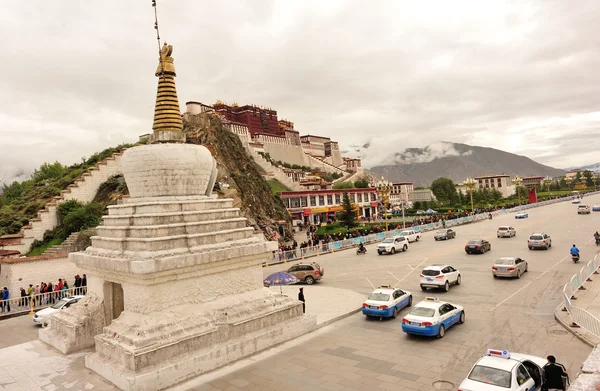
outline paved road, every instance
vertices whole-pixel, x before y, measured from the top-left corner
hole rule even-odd
[[[31,314],[17,317],[0,320],[0,349],[16,345],[34,340],[38,338],[38,333],[39,327],[33,323]]]
[[[402,333],[400,318],[388,321],[368,320],[358,313],[306,338],[300,343],[271,357],[199,386],[190,382],[189,389],[206,390],[410,390],[455,389],[475,361],[490,347],[545,356],[552,353],[575,374],[591,349],[556,324],[552,313],[560,301],[561,287],[581,265],[573,265],[567,252],[574,242],[579,246],[584,260],[592,258],[598,250],[591,241],[593,232],[600,228],[600,213],[577,216],[575,206],[567,202],[529,210],[529,219],[515,220],[513,214],[497,217],[493,220],[456,227],[457,238],[446,242],[434,242],[432,233],[425,233],[421,241],[412,245],[408,252],[387,256],[378,256],[372,244],[366,256],[356,256],[352,250],[309,259],[319,261],[326,271],[321,285],[349,289],[367,295],[375,284],[390,283],[413,292],[416,302],[430,295],[465,306],[466,323],[449,330],[442,340],[406,336]],[[433,263],[449,263],[462,273],[463,283],[447,292],[420,292],[418,275],[422,267]],[[519,280],[494,280],[491,274],[491,264],[499,256],[520,256],[529,262],[529,271]],[[529,251],[526,244],[527,235],[541,230],[552,236],[554,246],[548,251]],[[468,255],[463,251],[466,240],[484,237],[492,242],[492,251],[482,255]],[[517,237],[509,239],[496,239],[496,226],[511,223],[517,230]],[[263,269],[266,275],[278,270],[284,270],[290,265],[279,265]],[[600,203],[600,195],[584,198],[586,204]],[[440,379],[452,383],[437,383]]]

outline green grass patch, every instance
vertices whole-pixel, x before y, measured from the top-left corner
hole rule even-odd
[[[56,238],[33,249],[26,255],[29,256],[38,256],[43,254],[48,248],[52,246],[62,244],[63,240],[59,238]]]
[[[289,191],[291,190],[277,180],[275,179],[270,179],[266,181],[270,187],[273,194],[275,195],[285,191]]]
[[[538,197],[544,197],[562,195],[568,195],[572,194],[573,191],[571,190],[557,190],[559,191],[543,192],[539,192],[537,193]]]

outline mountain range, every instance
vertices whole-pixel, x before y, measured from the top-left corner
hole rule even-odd
[[[565,174],[565,170],[558,169],[538,163],[527,157],[510,153],[493,148],[474,146],[459,143],[442,142],[421,148],[409,148],[394,154],[387,159],[382,164],[371,167],[368,171],[376,177],[384,176],[388,180],[395,182],[413,182],[415,186],[429,186],[437,177],[446,177],[452,179],[455,183],[459,183],[470,177],[501,174],[528,176],[561,176]],[[369,144],[351,147],[352,151],[344,151],[359,157],[369,154]]]
[[[566,171],[571,170],[577,169],[582,170],[588,170],[593,172],[598,173],[600,172],[600,162],[598,163],[592,164],[584,166],[573,166],[565,169]]]

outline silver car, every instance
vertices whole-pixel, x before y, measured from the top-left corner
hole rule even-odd
[[[492,273],[494,278],[503,277],[513,277],[520,278],[522,274],[528,271],[528,266],[527,262],[522,259],[518,257],[502,257],[497,260],[492,267]]]
[[[505,237],[511,237],[516,236],[516,231],[514,227],[510,226],[500,226],[497,231],[497,236],[498,238]]]
[[[552,242],[550,236],[544,233],[534,233],[529,236],[528,242],[528,248],[531,250],[538,248],[547,250],[552,247]]]

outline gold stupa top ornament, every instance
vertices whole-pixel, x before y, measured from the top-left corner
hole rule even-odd
[[[157,95],[154,114],[152,143],[171,142],[185,142],[185,138],[175,82],[175,76],[176,76],[173,57],[171,57],[173,50],[173,46],[164,43],[160,53],[160,59],[155,75],[159,78]]]

